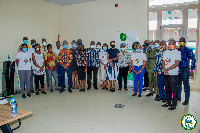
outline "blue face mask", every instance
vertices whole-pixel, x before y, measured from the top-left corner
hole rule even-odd
[[[36,43],[32,44],[32,47],[35,47],[36,44],[34,44]]]
[[[68,45],[63,45],[63,48],[68,48]]]
[[[73,44],[72,47],[75,48],[76,48],[76,44]]]
[[[136,49],[136,52],[141,52],[143,50],[141,49]]]
[[[24,40],[24,44],[28,44],[28,40]]]
[[[107,47],[103,47],[103,50],[106,51],[107,49]]]
[[[28,51],[28,48],[24,48],[22,49],[24,52]]]
[[[156,48],[156,45],[151,45],[152,50],[153,49]]]

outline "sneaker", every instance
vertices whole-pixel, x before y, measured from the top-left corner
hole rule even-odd
[[[93,87],[97,90],[99,88],[95,87]]]
[[[60,91],[59,89],[60,93],[64,92],[64,89],[60,89]]]
[[[176,109],[176,106],[171,106],[167,109],[172,110]]]
[[[26,98],[25,93],[24,95],[23,93],[22,98]]]
[[[155,101],[160,101],[160,99],[159,95],[156,95]]]
[[[138,94],[136,93],[135,93],[131,96],[136,96]]]
[[[88,87],[87,90],[90,90],[90,87]]]
[[[154,94],[150,93],[145,96],[149,97],[147,96],[154,96],[152,95]]]
[[[68,89],[68,92],[72,93],[72,89]]]
[[[172,106],[170,105],[166,103],[166,104],[160,106],[165,107]]]
[[[55,90],[59,90],[57,87]]]
[[[29,92],[27,95],[28,97],[32,97]]]
[[[181,101],[181,98],[178,98],[178,101]]]
[[[141,97],[141,94],[139,94],[138,97]]]
[[[52,88],[50,91],[50,92],[54,92]]]
[[[186,100],[182,103],[182,105],[186,105],[190,102]]]

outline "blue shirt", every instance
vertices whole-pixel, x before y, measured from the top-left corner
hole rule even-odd
[[[116,48],[114,49],[111,48],[107,50],[107,52],[109,55],[109,59],[111,59],[116,58],[118,53],[120,53],[119,49]],[[119,62],[117,61],[119,60],[115,60],[111,62],[116,63]]]
[[[195,68],[196,58],[195,60],[195,55],[192,50],[185,46],[182,50],[180,48],[177,50],[181,52],[181,60],[179,66],[180,67],[184,67],[189,66],[190,62],[189,64],[190,58],[192,61],[191,66],[191,70],[194,70]]]
[[[100,67],[99,58],[99,51],[97,49],[93,49],[93,51],[91,48],[87,48],[86,51],[88,55],[88,66],[91,66]]]

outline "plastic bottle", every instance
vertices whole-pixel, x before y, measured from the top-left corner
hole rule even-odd
[[[8,61],[10,61],[10,56],[8,54]]]
[[[16,100],[14,97],[14,95],[12,95],[10,99],[11,111],[11,115],[15,115],[13,116],[17,115],[17,111]]]

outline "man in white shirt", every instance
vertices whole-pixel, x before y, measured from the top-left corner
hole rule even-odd
[[[176,48],[176,41],[174,39],[170,39],[168,42],[168,50],[164,52],[163,56],[163,60],[162,65],[164,74],[164,80],[166,92],[167,103],[161,106],[166,107],[171,106],[167,109],[172,110],[176,109],[178,97],[178,92],[177,85],[179,69],[178,65],[179,65],[181,58],[181,53]],[[171,103],[172,100],[172,105]],[[173,93],[173,97],[172,95]]]

